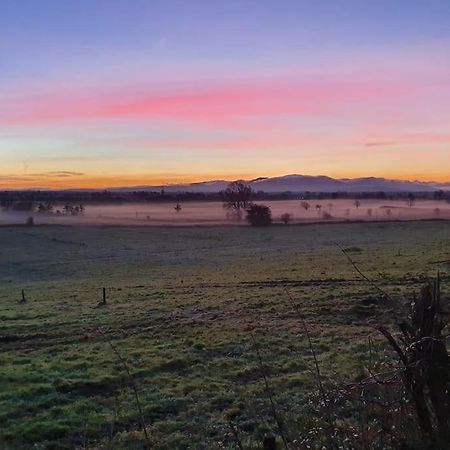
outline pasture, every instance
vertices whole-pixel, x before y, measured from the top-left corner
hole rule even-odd
[[[126,360],[139,396],[148,433],[155,448],[234,448],[230,417],[249,447],[274,427],[252,336],[259,346],[279,411],[293,430],[313,415],[315,385],[312,359],[302,324],[289,299],[290,294],[304,315],[324,377],[340,383],[358,378],[366,365],[368,337],[381,343],[375,325],[394,323],[391,307],[368,282],[361,278],[335,243],[346,249],[361,270],[395,298],[406,301],[425,279],[441,271],[444,291],[448,293],[450,277],[450,230],[448,221],[414,221],[273,226],[263,230],[246,227],[182,227],[40,226],[32,227],[10,226],[0,227],[0,447],[5,449],[142,448],[144,441],[139,413],[129,377],[114,349]],[[107,305],[98,306],[105,286],[107,295]],[[27,302],[20,303],[22,288]]]

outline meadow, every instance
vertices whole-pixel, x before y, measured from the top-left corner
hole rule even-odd
[[[347,383],[358,379],[367,364],[369,339],[382,349],[382,341],[375,327],[379,324],[394,325],[393,306],[359,275],[336,244],[341,245],[362,271],[398,301],[409,301],[425,279],[441,271],[444,292],[448,293],[450,277],[450,232],[448,220],[290,225],[258,229],[247,227],[181,227],[47,226],[0,226],[0,449],[143,448],[145,441],[133,386],[137,389],[147,432],[154,448],[181,448],[204,449],[235,448],[235,430],[247,448],[260,448],[263,435],[276,432],[255,343],[258,348],[273,390],[276,406],[292,435],[317,411],[314,367],[301,319],[293,307],[290,295],[305,319],[323,376],[334,383]],[[106,290],[106,305],[101,306],[103,286]],[[23,288],[26,301],[21,302]]]

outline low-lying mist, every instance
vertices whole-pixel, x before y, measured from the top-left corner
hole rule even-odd
[[[34,224],[87,225],[156,226],[233,225],[246,224],[245,220],[237,220],[235,215],[225,208],[221,202],[213,201],[187,201],[179,204],[181,208],[176,208],[177,203],[171,202],[86,205],[83,214],[73,215],[19,211],[0,211],[0,225],[25,224],[32,216]],[[389,200],[361,199],[357,201],[350,199],[324,200],[310,200],[305,203],[300,200],[277,200],[256,202],[270,206],[274,222],[281,222],[281,216],[286,213],[290,214],[290,223],[300,223],[356,220],[368,221],[391,220],[411,220],[439,218],[450,219],[450,202],[435,200],[417,200],[412,205],[402,200]]]

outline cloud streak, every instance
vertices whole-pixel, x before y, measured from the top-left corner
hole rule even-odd
[[[396,136],[392,140],[392,136],[384,140],[379,140],[367,142],[365,144],[366,147],[379,147],[399,145],[409,145],[432,144],[446,144],[450,143],[450,134],[440,133],[412,133]]]
[[[348,80],[318,79],[297,79],[292,77],[267,80],[259,80],[223,83],[219,85],[185,87],[183,91],[167,92],[158,93],[156,88],[147,90],[119,89],[104,90],[100,87],[92,87],[80,93],[71,94],[65,91],[57,91],[44,97],[38,95],[6,99],[0,108],[0,125],[29,125],[45,123],[57,123],[71,121],[127,118],[181,121],[221,126],[236,124],[245,119],[268,116],[318,116],[337,113],[341,108],[365,102],[378,102],[409,95],[419,87],[413,83],[387,80],[355,79]]]

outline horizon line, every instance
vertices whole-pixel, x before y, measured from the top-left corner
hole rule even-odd
[[[137,189],[160,188],[188,185],[189,186],[207,183],[230,183],[236,181],[240,181],[248,183],[252,183],[256,181],[296,176],[307,178],[327,178],[331,180],[338,181],[371,180],[369,179],[410,183],[427,184],[437,189],[441,186],[450,185],[450,180],[439,181],[436,179],[428,179],[424,180],[416,178],[399,178],[375,176],[340,177],[336,177],[320,174],[316,175],[292,173],[271,176],[243,177],[228,178],[226,177],[216,177],[208,179],[203,178],[193,181],[184,181],[152,183],[147,184],[143,183],[138,184],[126,183],[120,185],[98,186],[90,185],[86,186],[80,185],[66,186],[44,186],[34,185],[26,186],[0,186],[0,190],[5,191],[63,191],[86,190],[103,191],[123,189]],[[85,174],[78,174],[83,176]],[[0,182],[2,177],[0,175]]]

